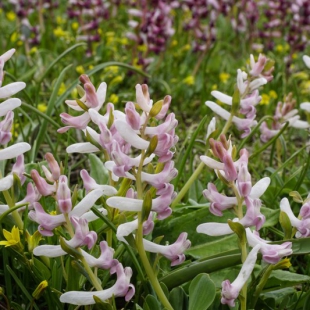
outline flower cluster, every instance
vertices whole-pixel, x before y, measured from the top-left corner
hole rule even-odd
[[[276,110],[271,127],[271,130],[268,126],[266,122],[263,122],[260,127],[261,135],[260,137],[263,142],[266,142],[279,133],[281,129],[286,124],[284,123],[288,122],[290,127],[302,129],[306,129],[310,127],[310,124],[306,121],[300,120],[300,116],[298,114],[298,110],[294,109],[296,102],[292,97],[291,92],[285,99],[284,103],[278,102]],[[305,104],[302,108],[306,109]]]
[[[238,68],[237,75],[237,88],[233,96],[229,96],[218,91],[212,91],[211,94],[217,99],[226,104],[231,106],[231,113],[214,102],[210,101],[206,101],[206,105],[214,112],[227,121],[230,120],[235,124],[239,131],[243,131],[241,137],[246,137],[251,132],[251,128],[257,124],[256,119],[256,110],[255,106],[260,102],[261,98],[259,94],[258,88],[263,85],[272,80],[273,61],[260,54],[256,63],[252,54],[250,58],[250,66],[248,74]],[[236,116],[237,112],[243,117],[241,118]]]
[[[27,152],[32,147],[27,143],[22,142],[6,146],[11,141],[12,135],[11,131],[13,124],[14,114],[13,110],[21,105],[21,100],[17,98],[8,98],[25,88],[26,84],[23,82],[14,82],[3,86],[4,75],[5,77],[4,67],[5,63],[11,58],[16,49],[12,49],[0,56],[0,100],[6,99],[0,103],[0,116],[2,119],[0,122],[0,145],[3,147],[0,151],[0,160],[3,161],[8,159],[17,158],[16,162],[12,168],[12,172],[0,180],[0,191],[5,191],[12,187],[15,173],[23,184],[25,181],[25,177],[23,176],[24,168],[24,160],[23,153]],[[2,206],[2,212],[9,207],[7,206]]]
[[[102,0],[80,1],[82,0],[70,0],[67,9],[67,14],[70,19],[77,19],[79,25],[78,32],[77,40],[86,41],[88,44],[88,48],[86,52],[87,57],[92,55],[92,42],[100,42],[100,33],[99,31],[100,27],[100,23],[104,20],[108,19],[110,14],[109,9],[109,5],[106,1]]]

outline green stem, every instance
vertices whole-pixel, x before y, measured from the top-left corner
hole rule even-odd
[[[142,212],[139,212],[138,217],[139,224],[136,236],[136,244],[139,255],[147,275],[159,299],[165,308],[169,310],[173,310],[173,309],[168,300],[162,289],[158,280],[150,264],[143,246],[143,233]]]
[[[226,135],[226,134],[232,123],[232,122],[234,115],[235,114],[231,113],[230,116],[221,132],[220,136],[221,135]]]
[[[187,192],[191,186],[192,184],[198,177],[202,171],[205,165],[202,161],[199,165],[188,180],[176,197],[172,203],[171,206],[172,209],[180,202]]]
[[[24,224],[20,216],[20,215],[17,210],[14,210],[12,213],[13,218],[16,224],[20,230],[23,230]],[[7,203],[10,209],[11,208],[15,206],[15,205],[14,201],[12,199],[8,191],[6,190],[7,191],[3,191],[3,194]]]

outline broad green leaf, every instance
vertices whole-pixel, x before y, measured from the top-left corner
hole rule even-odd
[[[94,308],[96,310],[113,310],[113,307],[108,303],[107,302],[103,302],[99,297],[95,296],[93,296],[94,299],[96,304]]]
[[[181,287],[177,287],[173,289],[172,289],[169,296],[169,301],[173,309],[183,310],[187,310],[188,308],[188,297],[183,288]]]
[[[145,300],[143,307],[143,310],[161,310],[161,308],[160,304],[157,299],[153,296],[152,295],[148,295]]]
[[[216,293],[216,291],[215,286],[213,282],[207,274],[201,274],[197,276],[196,276],[192,282],[191,283],[189,289],[189,310],[198,310],[196,309],[203,310],[208,309],[208,308],[212,303],[215,297]]]
[[[280,270],[276,270],[271,273],[271,274],[264,288],[265,290],[273,288],[278,289],[292,286],[307,282],[310,282],[310,277],[306,275],[302,275],[294,273],[287,271]]]
[[[109,182],[109,174],[105,166],[104,165],[103,161],[94,154],[89,154],[90,168],[90,176],[95,179],[95,181],[99,184],[108,184]]]

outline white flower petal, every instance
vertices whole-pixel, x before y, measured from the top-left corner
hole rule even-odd
[[[211,92],[211,95],[222,102],[229,105],[232,105],[232,97],[225,94],[219,91],[214,90],[214,91]]]
[[[5,160],[13,158],[15,158],[20,155],[30,150],[31,148],[31,147],[28,143],[22,142],[15,144],[8,147],[4,149],[0,150],[0,160]]]
[[[202,233],[206,234],[210,236],[220,236],[229,234],[233,233],[228,224],[222,223],[216,223],[210,222],[212,223],[207,223],[201,224],[197,226],[196,230],[198,233]]]
[[[66,152],[69,153],[90,153],[99,151],[99,149],[95,146],[89,142],[83,142],[79,143],[73,144],[68,147],[67,146]]]
[[[118,240],[123,241],[124,241],[124,237],[129,235],[130,234],[138,228],[138,219],[137,219],[130,222],[124,223],[118,226],[117,230],[117,234],[116,235]]]
[[[80,217],[85,219],[89,222],[90,222],[94,221],[98,219],[98,216],[96,215],[91,211],[85,213]],[[106,215],[107,215],[107,210],[103,208],[99,208],[98,210],[101,214]]]
[[[15,52],[15,51],[14,47],[13,49],[9,49],[11,50],[5,52],[5,53],[0,56],[0,59],[4,61],[5,62],[9,60]]]
[[[306,111],[306,112],[310,112],[310,102],[304,102],[300,104],[300,108]]]
[[[0,99],[7,98],[15,94],[26,87],[26,84],[23,82],[13,82],[15,83],[11,83],[0,88]]]
[[[280,207],[281,211],[285,212],[289,218],[293,227],[297,227],[299,226],[301,222],[294,214],[291,209],[290,204],[287,198],[283,198],[280,203]]]
[[[79,217],[83,215],[85,213],[90,210],[90,209],[95,203],[103,194],[102,190],[96,189],[87,194],[73,209],[69,214],[70,217],[74,216],[78,216]]]
[[[125,122],[121,120],[116,120],[114,124],[117,130],[124,140],[130,144],[134,147],[140,149],[145,150],[149,147],[149,142],[145,140],[138,136],[134,130]]]
[[[33,250],[33,254],[37,256],[56,257],[62,256],[68,254],[63,250],[62,249],[60,245],[40,245]]]
[[[116,208],[122,211],[141,211],[143,202],[142,200],[124,197],[120,197],[117,196],[113,197],[108,198],[106,202],[108,206],[113,207],[111,208]]]
[[[215,113],[223,118],[223,119],[228,120],[230,116],[230,113],[221,107],[217,104],[211,101],[206,101],[205,104],[207,106]]]
[[[310,57],[306,55],[304,55],[303,58],[303,60],[306,66],[310,69]]]
[[[254,199],[261,197],[267,189],[270,184],[270,178],[268,177],[264,177],[255,184],[252,188],[250,193],[250,197]]]
[[[310,124],[306,121],[296,120],[291,123],[290,124],[291,127],[301,129],[306,129],[310,127]]]
[[[1,214],[7,211],[8,209],[9,211],[9,209],[8,205],[0,205],[0,214]]]
[[[204,163],[209,167],[213,169],[222,170],[224,170],[224,164],[213,159],[207,156],[200,156],[201,161],[203,161],[203,163]]]
[[[1,179],[0,180],[0,191],[4,191],[10,189],[12,187],[13,183],[13,175],[9,175]]]
[[[104,82],[102,82],[97,90],[96,95],[97,93],[97,98],[99,103],[98,107],[101,108],[103,104],[104,103],[106,98],[107,84]]]
[[[6,100],[0,104],[0,116],[3,116],[7,114],[8,112],[13,110],[21,105],[21,100],[17,98],[11,98]]]

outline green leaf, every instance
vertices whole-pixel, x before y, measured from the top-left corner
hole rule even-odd
[[[292,236],[292,227],[291,222],[287,214],[286,213],[281,211],[279,221],[283,230],[285,235],[285,239],[290,239]]]
[[[33,298],[25,287],[20,279],[10,267],[8,264],[6,267],[9,272],[14,279],[16,283],[20,288],[21,290],[30,302],[32,302],[33,300]],[[39,309],[35,302],[33,303],[33,307],[37,310],[39,310]]]
[[[64,78],[65,74],[72,65],[70,65],[63,69],[58,78],[55,84],[51,95],[48,103],[47,110],[45,113],[47,116],[51,117],[53,111],[56,107],[55,108],[55,103],[59,89]],[[32,154],[33,154],[33,159],[37,158],[37,154],[42,142],[44,137],[46,134],[47,125],[48,123],[46,119],[44,119],[41,124],[36,140],[36,144],[35,149]]]
[[[191,282],[189,289],[189,310],[198,310],[196,309],[202,310],[209,309],[207,308],[211,305],[215,298],[216,292],[215,286],[213,282],[207,274],[201,274],[197,276],[196,276],[194,280]]]
[[[160,304],[157,299],[153,296],[152,295],[148,295],[145,300],[143,307],[143,310],[161,310]]]
[[[99,184],[108,184],[109,182],[109,175],[108,171],[104,165],[104,162],[94,154],[89,154],[88,157],[89,157],[90,165],[90,176],[95,179],[95,181]]]
[[[277,289],[294,286],[302,283],[309,282],[310,282],[310,277],[306,275],[302,275],[294,273],[287,271],[279,270],[275,270],[274,272],[273,270],[264,288],[265,290],[269,289]]]
[[[169,296],[169,301],[173,309],[183,310],[187,310],[188,308],[188,297],[183,288],[181,287],[177,287],[173,289],[172,289]]]
[[[96,304],[94,308],[94,309],[101,310],[113,310],[113,308],[109,303],[105,302],[102,301],[99,297],[95,296],[93,296],[93,300],[94,299]]]

